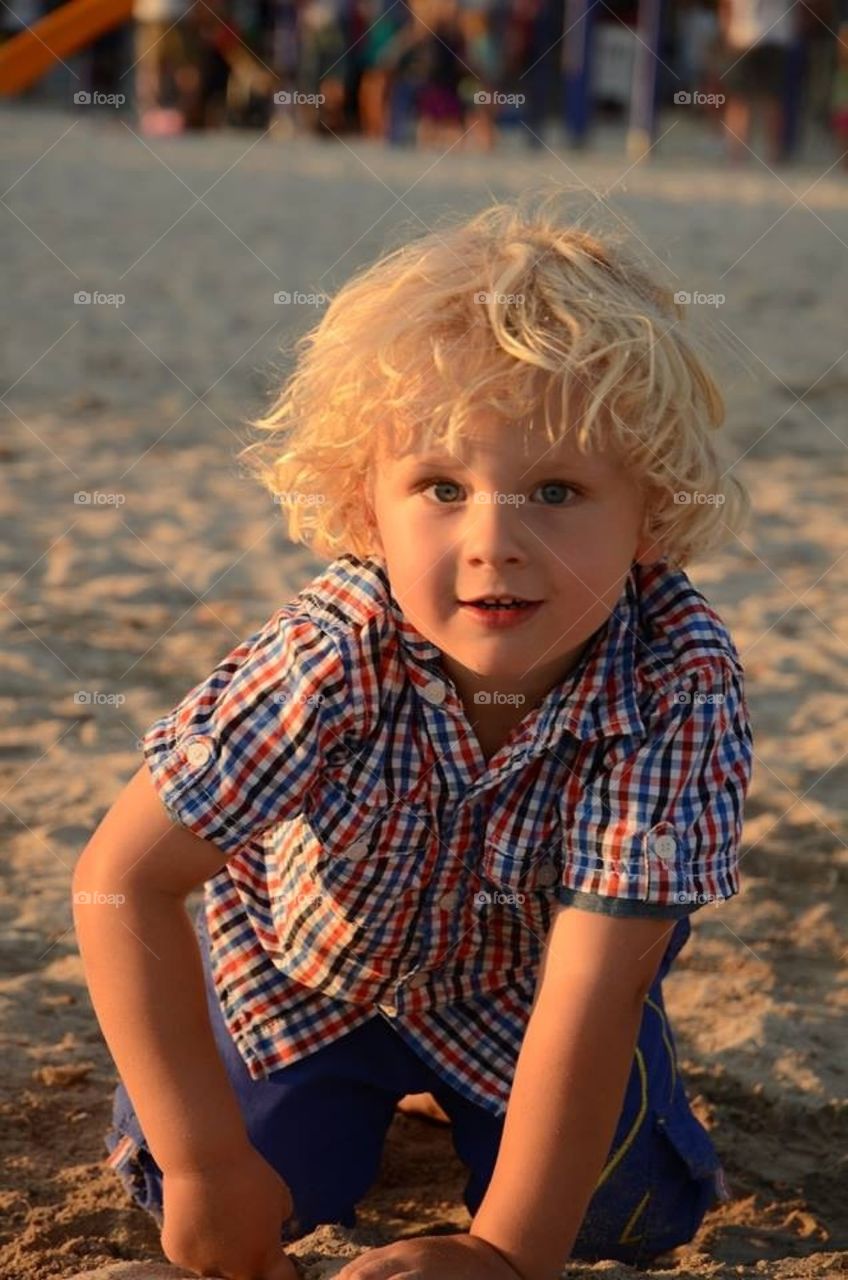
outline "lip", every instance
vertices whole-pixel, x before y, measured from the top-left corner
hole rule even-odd
[[[483,626],[492,629],[500,629],[522,625],[534,617],[544,602],[536,601],[521,609],[506,608],[500,609],[483,607],[470,602],[459,601],[460,607],[472,618]]]
[[[525,600],[529,598],[520,597],[517,593],[506,591],[496,591],[484,592],[478,597],[466,600],[461,599],[457,600],[460,605],[472,605],[489,597]],[[530,599],[528,603],[535,604],[543,603],[543,601]]]

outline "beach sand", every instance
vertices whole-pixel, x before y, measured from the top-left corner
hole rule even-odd
[[[55,1280],[121,1262],[103,1277],[153,1277],[126,1264],[163,1261],[157,1231],[102,1162],[115,1071],[88,1000],[69,904],[71,870],[88,837],[137,766],[139,735],[323,566],[284,538],[279,512],[235,465],[247,418],[263,405],[279,350],[316,318],[314,303],[274,304],[275,293],[332,291],[358,266],[449,209],[469,211],[546,179],[605,193],[613,225],[625,218],[685,291],[726,295],[720,306],[691,305],[692,322],[713,344],[730,406],[724,453],[751,491],[755,516],[743,537],[688,571],[728,623],[746,667],[757,757],[743,845],[740,896],[695,914],[693,936],[665,986],[692,1103],[716,1140],[735,1199],[710,1214],[693,1242],[657,1262],[648,1276],[808,1278],[843,1274],[846,1240],[844,988],[846,828],[846,454],[848,184],[823,168],[728,171],[695,155],[660,158],[634,168],[617,155],[389,153],[363,143],[274,142],[241,132],[144,144],[116,119],[31,110],[0,114],[6,169],[5,405],[0,470],[4,584],[0,817],[3,827],[0,1040],[4,1167],[0,1275],[11,1280]],[[446,1130],[397,1114],[379,1181],[361,1207],[361,1235],[326,1228],[291,1248],[311,1279],[332,1275],[351,1251],[401,1235],[466,1228],[461,1168]],[[629,1267],[570,1265],[563,1274],[626,1277]],[[124,304],[74,304],[77,291],[124,294]]]

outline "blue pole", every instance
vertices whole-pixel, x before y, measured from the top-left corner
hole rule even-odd
[[[804,92],[806,79],[807,43],[804,34],[799,34],[786,51],[785,72],[783,91],[782,147],[784,156],[789,159],[797,150],[799,141]]]
[[[563,105],[564,123],[574,146],[582,146],[586,143],[592,115],[591,82],[592,39],[594,22],[600,7],[600,0],[566,0],[564,8],[564,22],[562,47]]]

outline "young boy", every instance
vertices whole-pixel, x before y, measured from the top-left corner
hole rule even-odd
[[[384,1137],[400,1098],[427,1092],[449,1117],[455,1150],[468,1169],[469,1232],[402,1240],[345,1266],[342,1280],[554,1280],[568,1257],[641,1262],[692,1238],[708,1207],[729,1196],[714,1146],[689,1108],[663,1003],[662,980],[690,933],[689,914],[738,893],[737,851],[752,754],[740,661],[725,627],[681,567],[739,521],[746,499],[732,476],[722,478],[709,433],[724,417],[720,393],[680,331],[681,308],[623,251],[533,203],[498,206],[396,251],[345,285],[302,346],[298,364],[246,455],[287,512],[289,534],[333,562],[146,731],[143,764],[90,840],[73,879],[78,894],[122,892],[121,909],[75,904],[75,920],[93,1003],[120,1074],[108,1160],[161,1227],[166,1256],[200,1272],[241,1280],[290,1280],[297,1273],[280,1246],[326,1221],[355,1225],[355,1207],[377,1175]],[[184,899],[205,884],[196,938]]]

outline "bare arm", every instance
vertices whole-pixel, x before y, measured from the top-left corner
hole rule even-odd
[[[201,1171],[250,1146],[239,1107],[214,1041],[206,1003],[200,952],[184,902],[187,893],[220,870],[227,858],[212,845],[171,821],[155,790],[147,766],[143,765],[124,788],[83,851],[73,877],[75,927],[92,1003],[114,1061],[126,1087],[155,1160],[165,1172]],[[116,905],[96,900],[96,895],[123,895]],[[77,895],[93,895],[88,904]]]
[[[519,1056],[495,1171],[469,1231],[494,1245],[525,1280],[555,1280],[568,1257],[611,1146],[633,1060],[645,995],[653,980],[674,920],[614,917],[564,907],[557,913],[550,931],[531,1016]]]

